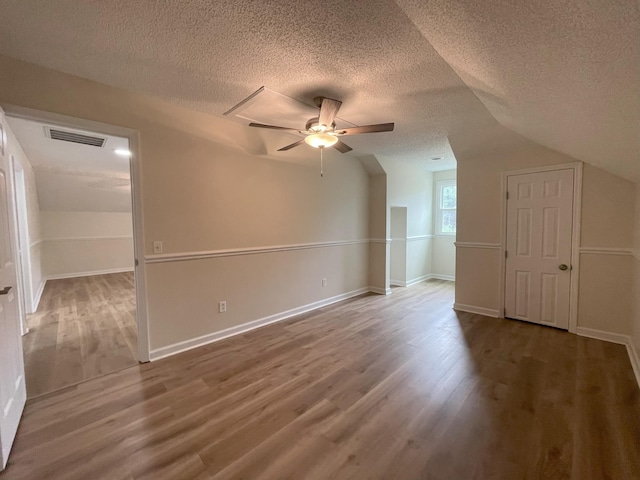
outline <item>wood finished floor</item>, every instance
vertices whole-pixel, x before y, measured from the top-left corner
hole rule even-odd
[[[430,281],[405,289],[394,289],[392,296],[363,296],[157,362],[137,366],[29,401],[7,469],[0,479],[323,479],[532,479],[640,479],[640,394],[624,347],[526,323],[451,311],[453,288],[448,282]]]
[[[30,398],[109,373],[137,365],[137,329],[135,315],[135,292],[133,272],[54,280],[48,280],[37,312],[27,316],[28,334],[23,337],[27,393]]]

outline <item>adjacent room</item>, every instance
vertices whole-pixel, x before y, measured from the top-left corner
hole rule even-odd
[[[16,168],[16,228],[19,259],[18,268],[22,286],[24,310],[23,347],[28,399],[137,364],[137,333],[133,265],[133,230],[128,139],[68,128],[19,117],[9,117],[8,133],[11,139],[9,155]]]
[[[39,2],[0,2],[0,479],[438,479],[639,479],[640,471],[640,13],[637,0],[516,2],[377,0],[362,2],[235,1]],[[54,129],[66,137],[102,143],[102,147],[53,139]]]

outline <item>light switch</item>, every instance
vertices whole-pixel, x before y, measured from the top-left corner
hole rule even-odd
[[[156,254],[162,254],[163,252],[163,246],[162,241],[154,241],[153,244],[153,253]]]

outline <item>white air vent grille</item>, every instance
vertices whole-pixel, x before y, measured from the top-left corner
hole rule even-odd
[[[52,128],[46,127],[45,129],[47,136],[51,139],[98,147],[103,147],[106,142],[106,138],[66,130],[62,130],[57,128]]]

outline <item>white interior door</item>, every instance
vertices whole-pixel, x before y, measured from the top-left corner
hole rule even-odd
[[[505,317],[544,324],[568,330],[569,322],[572,234],[574,183],[573,169],[546,171],[545,172],[507,176],[507,248],[505,290]]]
[[[26,400],[26,393],[22,344],[18,311],[15,253],[12,243],[12,223],[10,218],[12,195],[10,194],[9,171],[9,161],[6,154],[6,143],[7,139],[4,112],[0,111],[0,410],[0,470],[4,469],[11,449]]]

